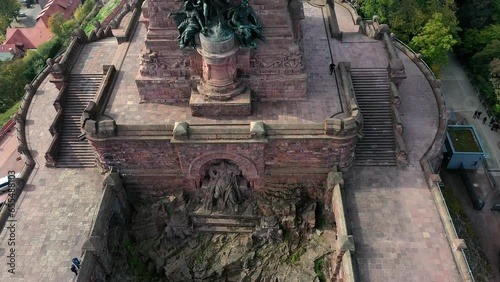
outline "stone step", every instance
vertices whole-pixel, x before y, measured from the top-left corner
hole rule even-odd
[[[197,218],[221,219],[228,219],[245,220],[249,220],[260,221],[260,217],[256,216],[236,215],[232,215],[216,213],[209,214],[201,213],[190,213],[189,215],[192,219]]]
[[[210,226],[229,227],[240,227],[245,228],[249,227],[253,228],[257,227],[255,223],[248,222],[244,223],[233,221],[215,221],[201,222],[193,221],[195,228],[199,227]]]
[[[233,233],[252,233],[254,232],[254,228],[249,228],[233,227],[229,227],[209,226],[204,226],[206,227],[195,228],[194,231],[200,233],[218,233],[222,234]]]

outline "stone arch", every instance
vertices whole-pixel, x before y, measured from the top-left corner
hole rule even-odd
[[[201,171],[203,166],[207,163],[214,160],[222,159],[226,159],[238,165],[241,170],[244,177],[249,181],[251,186],[254,186],[254,183],[259,177],[257,169],[253,162],[246,157],[239,154],[222,151],[216,151],[200,155],[194,159],[191,163],[189,167],[188,174],[188,178],[194,182],[193,184],[198,188],[200,187],[205,172]]]

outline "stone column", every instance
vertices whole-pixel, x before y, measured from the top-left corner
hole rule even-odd
[[[203,78],[200,84],[197,88],[200,93],[201,94],[213,100],[224,101],[228,100],[243,92],[245,88],[237,78],[236,64],[237,62],[236,55],[238,48],[235,44],[234,35],[231,33],[230,37],[224,40],[218,41],[213,41],[211,37],[207,37],[200,33],[201,48],[197,49],[203,58]]]

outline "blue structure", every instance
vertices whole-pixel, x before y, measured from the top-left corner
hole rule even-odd
[[[443,145],[444,159],[445,164],[448,169],[459,169],[462,164],[464,169],[476,169],[481,166],[481,162],[485,156],[484,150],[479,141],[478,135],[474,127],[470,125],[449,125],[445,142],[445,147]]]

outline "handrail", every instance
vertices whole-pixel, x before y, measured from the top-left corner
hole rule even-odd
[[[482,160],[482,165],[488,180],[492,189],[495,189],[497,185],[496,181],[489,170],[489,167],[485,159]]]

